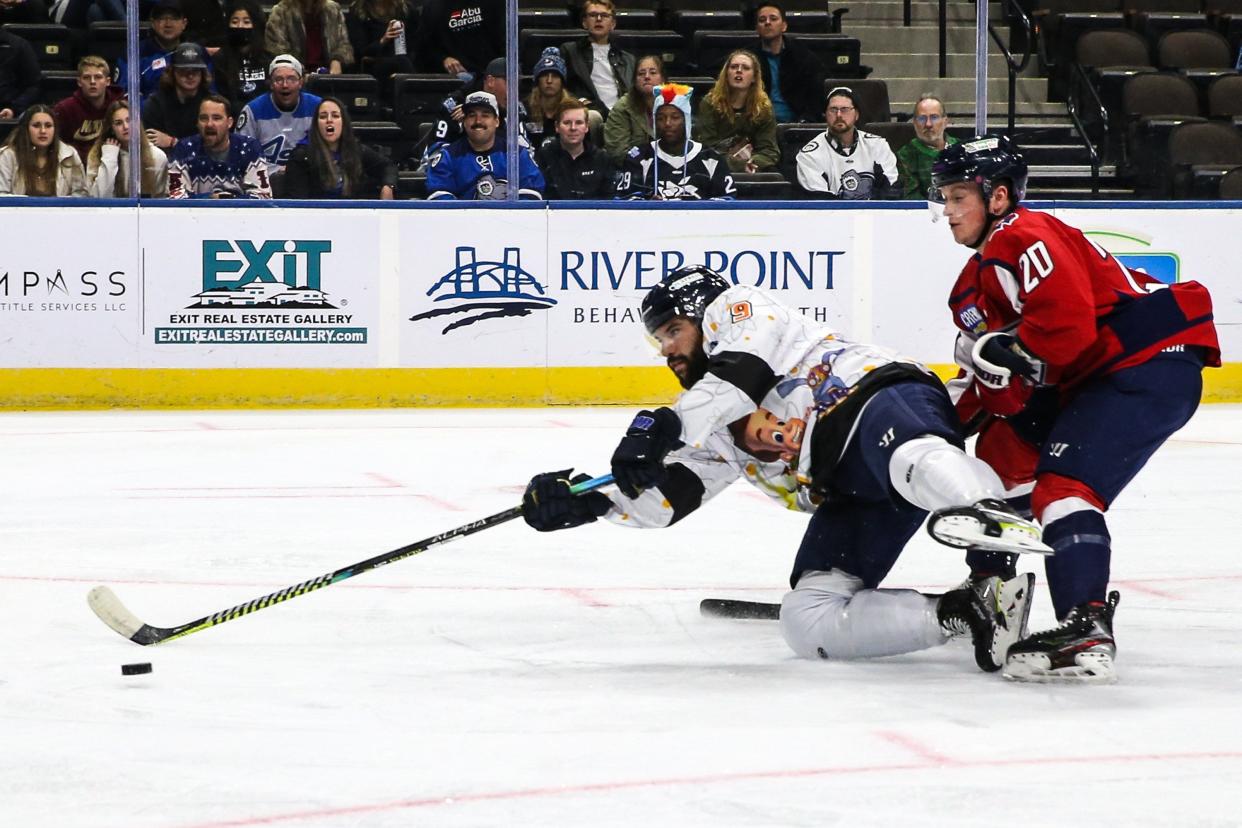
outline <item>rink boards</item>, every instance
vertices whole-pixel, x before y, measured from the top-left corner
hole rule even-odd
[[[510,210],[438,205],[133,207],[35,205],[20,208],[0,207],[5,236],[0,285],[5,347],[0,352],[0,404],[13,408],[466,405],[539,405],[553,403],[632,403],[668,399],[676,390],[636,317],[641,296],[669,269],[702,262],[742,284],[759,286],[855,339],[879,342],[948,371],[955,332],[944,300],[967,255],[919,204],[885,204],[848,208],[838,204],[652,205],[520,205]],[[1128,264],[1167,282],[1198,279],[1211,289],[1226,361],[1242,346],[1241,204],[1180,203],[1156,209],[1136,204],[1044,205]],[[1228,361],[1225,369],[1205,373],[1207,399],[1242,401],[1242,371]]]

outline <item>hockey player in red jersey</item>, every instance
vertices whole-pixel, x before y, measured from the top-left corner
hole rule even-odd
[[[1167,285],[1126,267],[1077,230],[1050,215],[1022,208],[1028,168],[1017,147],[1007,137],[984,136],[944,149],[933,166],[933,185],[943,202],[931,207],[946,218],[955,241],[976,251],[958,277],[948,301],[959,330],[955,357],[963,371],[951,385],[961,419],[980,434],[975,453],[993,466],[1012,491],[1026,484],[1032,512],[1044,527],[1044,541],[1056,551],[1046,562],[1046,576],[1059,627],[1029,636],[1011,647],[1003,670],[1007,678],[1030,681],[1114,681],[1113,616],[1120,594],[1108,591],[1111,548],[1104,512],[1163,442],[1189,420],[1201,399],[1203,367],[1221,365],[1209,292],[1196,281]],[[986,569],[986,554],[970,560],[974,570]]]

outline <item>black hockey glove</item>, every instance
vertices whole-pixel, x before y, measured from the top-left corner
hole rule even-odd
[[[643,410],[638,413],[611,458],[611,469],[616,483],[621,492],[631,499],[637,498],[643,489],[659,485],[668,474],[662,460],[669,452],[685,444],[680,440],[681,421],[673,410],[663,407],[654,411]]]
[[[975,343],[971,355],[976,374],[984,385],[994,390],[1008,387],[1013,376],[1023,377],[1035,384],[1042,383],[1044,376],[1044,363],[1028,351],[1019,339],[1011,333],[998,332],[986,334]]]
[[[582,473],[570,479],[571,468],[560,471],[540,474],[532,478],[525,491],[522,501],[524,521],[533,528],[542,532],[571,528],[595,521],[600,516],[606,514],[612,505],[610,499],[602,493],[595,491],[575,495],[570,492],[571,485],[590,479],[588,475]]]

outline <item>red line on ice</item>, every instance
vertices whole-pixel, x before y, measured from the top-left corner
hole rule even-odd
[[[587,606],[594,607],[610,607],[612,605],[593,596],[593,590],[581,588],[565,588],[560,591],[571,597],[575,598]]]
[[[197,823],[189,828],[237,828],[374,813],[487,802],[612,792],[648,788],[669,788],[756,780],[859,775],[985,768],[1046,766],[1111,763],[1145,763],[1179,761],[1242,760],[1242,752],[1204,752],[1157,754],[1074,756],[1031,758],[992,758],[954,762],[948,770],[937,762],[761,771],[580,784],[455,794],[432,797],[300,811],[206,823]]]
[[[919,758],[936,765],[957,765],[962,764],[957,760],[940,753],[906,734],[890,731],[878,731],[876,735],[882,739],[909,751]]]

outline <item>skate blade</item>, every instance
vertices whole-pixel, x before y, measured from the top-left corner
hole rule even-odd
[[[1064,684],[1112,684],[1118,680],[1112,657],[1105,653],[1080,653],[1075,658],[1075,665],[1052,669],[1047,656],[1040,654],[1020,654],[1007,659],[1002,676],[1008,680],[1025,683]]]
[[[1054,554],[1054,550],[1039,539],[1016,527],[999,537],[986,534],[982,529],[979,519],[964,515],[949,515],[940,517],[931,529],[932,536],[939,542],[958,548],[969,548],[1018,554],[1027,553],[1049,556]]]

